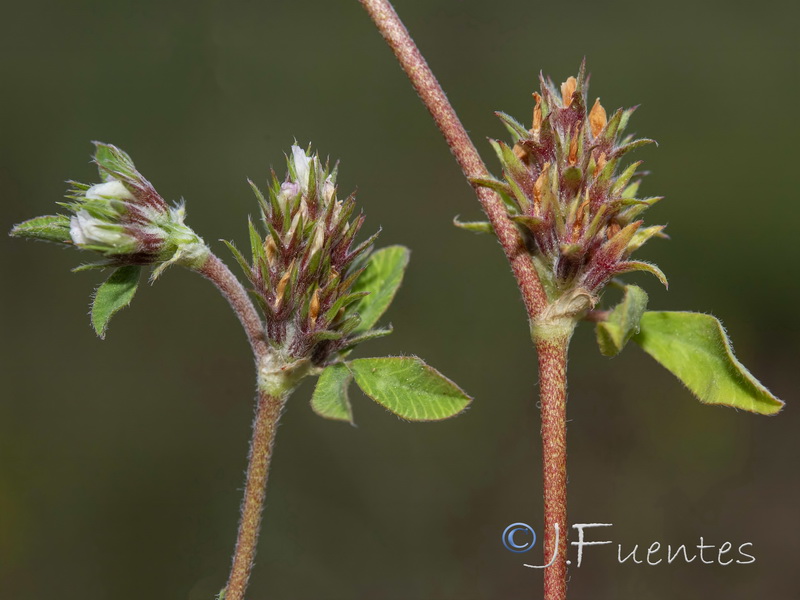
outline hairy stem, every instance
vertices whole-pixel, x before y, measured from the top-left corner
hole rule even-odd
[[[253,566],[260,529],[272,450],[278,425],[288,392],[272,394],[260,389],[258,398],[248,461],[246,483],[236,544],[229,578],[225,588],[218,597],[225,600],[243,600]],[[243,286],[226,265],[212,252],[198,272],[213,282],[229,302],[245,330],[259,368],[268,356],[268,349],[264,324]]]
[[[464,174],[473,186],[484,211],[489,219],[510,264],[523,298],[528,316],[532,324],[536,324],[548,305],[547,297],[529,254],[523,246],[518,230],[509,218],[501,199],[494,191],[475,185],[474,180],[490,177],[487,169],[442,89],[410,35],[388,0],[360,0],[397,58],[442,133]],[[555,543],[555,524],[560,529],[558,554],[554,564],[545,570],[545,600],[564,600],[566,596],[566,539],[567,529],[566,506],[566,355],[571,331],[535,340],[539,359],[544,475],[545,531],[545,556],[552,556]]]
[[[543,478],[545,525],[544,553],[548,557],[553,556],[556,539],[556,523],[559,531],[557,555],[553,564],[544,570],[544,600],[565,600],[567,575],[567,458],[566,435],[566,376],[567,352],[571,331],[535,340],[537,349],[540,383],[541,431],[543,450]]]
[[[537,273],[524,246],[515,224],[509,219],[501,198],[493,190],[473,184],[473,180],[491,176],[433,73],[402,22],[389,1],[385,0],[360,0],[388,44],[442,133],[465,176],[473,186],[477,196],[502,246],[521,291],[529,319],[535,320],[547,306],[547,298]]]
[[[226,587],[220,597],[226,600],[243,600],[254,561],[259,534],[273,445],[280,417],[287,397],[271,395],[260,391],[253,427],[244,497],[241,509],[241,517],[230,575]]]
[[[264,325],[255,307],[243,286],[230,270],[225,263],[211,252],[208,258],[198,272],[214,283],[227,300],[239,319],[246,333],[256,360],[263,358],[267,353],[267,346]]]

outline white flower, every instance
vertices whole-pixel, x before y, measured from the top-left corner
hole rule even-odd
[[[87,200],[119,199],[125,201],[132,201],[136,199],[123,184],[118,180],[112,180],[104,183],[94,185],[86,191],[85,196]]]
[[[310,157],[306,155],[305,151],[296,145],[292,145],[292,160],[296,177],[296,182],[287,182],[282,184],[280,193],[284,200],[295,197],[297,193],[301,193],[305,196],[309,191],[309,181],[312,168],[316,170],[319,168],[319,159],[315,156]],[[332,176],[328,175],[322,185],[322,197],[325,202],[330,202],[334,196],[335,188]]]
[[[308,194],[310,168],[314,167],[312,158],[307,156],[304,150],[296,145],[292,145],[292,151],[294,168],[298,183],[300,184],[301,190],[304,194]]]
[[[106,222],[91,216],[87,211],[82,210],[70,218],[70,235],[76,246],[96,246],[123,251],[130,251],[135,248],[136,242],[133,237],[124,232],[121,226],[110,225]]]

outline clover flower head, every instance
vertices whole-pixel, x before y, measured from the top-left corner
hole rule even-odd
[[[480,180],[475,183],[496,189],[503,197],[510,217],[517,225],[551,299],[581,293],[593,304],[605,285],[616,276],[633,270],[643,270],[654,274],[666,285],[666,278],[654,264],[630,259],[631,254],[652,237],[665,237],[662,225],[645,227],[639,216],[660,197],[637,197],[641,162],[635,162],[619,171],[622,160],[632,150],[654,142],[649,139],[637,139],[624,133],[634,109],[619,109],[609,118],[598,98],[590,107],[585,65],[581,65],[578,77],[570,77],[557,89],[550,79],[540,75],[540,91],[533,94],[535,104],[530,129],[503,113],[497,113],[512,135],[513,142],[491,141],[503,167],[503,180]]]

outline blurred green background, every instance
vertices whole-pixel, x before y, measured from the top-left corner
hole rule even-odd
[[[404,424],[354,390],[356,428],[321,420],[308,408],[309,382],[298,390],[281,425],[251,599],[485,600],[540,597],[541,575],[520,565],[541,562],[541,545],[526,555],[511,555],[499,542],[506,524],[524,520],[541,532],[539,419],[535,403],[535,362],[518,293],[496,242],[452,228],[452,217],[479,218],[479,207],[434,126],[357,1],[111,2],[35,0],[3,4],[0,66],[2,227],[53,210],[69,179],[93,181],[90,139],[120,144],[167,199],[187,199],[190,224],[224,256],[218,237],[245,243],[246,214],[256,211],[245,177],[265,183],[270,164],[283,170],[283,154],[295,138],[341,160],[342,190],[355,189],[368,217],[366,230],[382,227],[381,244],[404,243],[413,248],[411,270],[388,317],[397,333],[361,349],[359,354],[416,353],[460,383],[476,400],[467,415],[438,424]],[[637,152],[652,172],[642,191],[668,198],[648,213],[649,223],[668,223],[671,240],[649,243],[640,256],[660,264],[671,280],[669,293],[645,275],[629,278],[647,287],[653,308],[713,312],[726,324],[742,361],[790,406],[773,419],[699,404],[668,374],[633,345],[613,361],[598,355],[590,326],[582,327],[572,345],[570,369],[570,522],[613,522],[613,529],[594,538],[632,545],[753,542],[757,562],[750,566],[617,564],[615,547],[588,548],[581,568],[571,570],[571,599],[794,599],[800,589],[800,485],[796,396],[800,343],[797,152],[798,5],[785,2],[574,2],[398,0],[397,6],[493,170],[497,168],[485,137],[506,135],[492,111],[504,110],[528,122],[536,74],[541,68],[562,82],[587,56],[592,90],[609,109],[641,103],[631,129],[661,143]],[[252,410],[253,372],[246,341],[222,297],[204,280],[178,268],[138,294],[101,343],[88,325],[88,299],[101,274],[69,272],[84,256],[2,237],[2,400],[0,404],[0,597],[18,600],[209,599],[224,584],[235,534]]]

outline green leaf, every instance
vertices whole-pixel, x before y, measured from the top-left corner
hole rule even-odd
[[[47,215],[28,220],[13,227],[10,233],[12,237],[28,238],[38,240],[72,245],[72,240],[70,234],[70,218],[65,215]]]
[[[348,365],[355,378],[356,382],[365,394],[395,414],[402,418],[414,421],[431,421],[445,419],[456,415],[465,410],[472,399],[454,383],[416,357],[387,357],[352,360]]]
[[[321,417],[329,419],[346,421],[353,424],[353,415],[347,391],[353,377],[351,373],[344,364],[340,363],[325,368],[319,378],[316,385],[311,401],[312,410]]]
[[[99,338],[104,339],[108,323],[113,315],[121,309],[130,304],[138,286],[141,267],[129,265],[117,268],[106,281],[98,287],[94,297],[91,314],[92,323]]]
[[[636,285],[625,285],[624,290],[624,296],[622,300],[610,313],[607,320],[596,324],[596,335],[598,344],[603,355],[611,357],[619,353],[635,333],[639,331],[639,322],[645,311],[648,299],[646,292]]]
[[[364,271],[353,285],[352,292],[370,292],[367,296],[360,299],[353,309],[361,316],[361,321],[355,331],[360,332],[366,331],[372,328],[390,305],[400,285],[409,260],[410,251],[402,246],[389,246],[373,253],[367,261]]]
[[[453,220],[453,224],[458,228],[476,233],[491,233],[493,230],[490,222],[464,222],[459,220],[457,215]]]
[[[633,338],[644,350],[675,375],[704,403],[726,405],[761,414],[771,415],[780,411],[784,403],[770,393],[735,357],[731,344],[721,323],[711,315],[689,312],[645,312],[640,322],[640,332]]]

